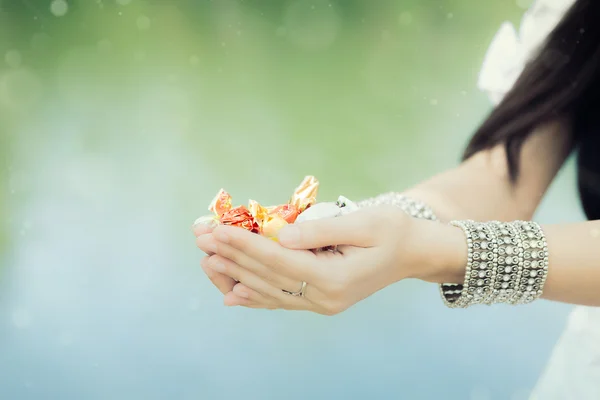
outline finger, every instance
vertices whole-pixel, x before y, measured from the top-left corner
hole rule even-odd
[[[256,308],[261,308],[273,310],[279,308],[289,310],[305,310],[321,314],[327,314],[326,310],[318,305],[311,302],[306,303],[302,306],[298,305],[279,306],[271,302],[259,293],[254,291],[241,283],[238,283],[234,288],[233,293],[228,294],[226,302],[230,302],[237,305],[238,302],[243,302],[253,304],[245,307]],[[243,300],[248,300],[247,302]]]
[[[197,237],[205,234],[213,232],[213,228],[203,224],[197,224],[192,227],[192,231],[195,236]]]
[[[215,255],[210,257],[207,262],[207,266],[240,282],[267,297],[271,297],[273,302],[279,303],[284,302],[298,302],[297,299],[286,299],[287,295],[279,288],[266,281],[247,269],[241,267],[236,263],[220,255]]]
[[[276,309],[276,303],[273,298],[265,296],[247,286],[242,283],[238,283],[233,287],[232,293],[239,298],[245,299],[251,302],[261,306],[265,308],[272,309]]]
[[[194,223],[192,227],[192,231],[196,237],[204,234],[211,233],[218,224],[217,220],[212,216],[204,216],[197,219]]]
[[[288,277],[251,258],[239,250],[231,246],[224,244],[220,244],[218,248],[218,253],[217,255],[222,257],[228,262],[233,262],[236,266],[253,273],[276,288],[293,292],[297,291],[302,282],[301,280]],[[242,278],[235,278],[239,281],[242,281]]]
[[[228,226],[218,226],[211,235],[217,241],[218,253],[242,265],[250,258],[278,274],[297,281],[317,281],[324,277],[325,271],[321,265],[317,265],[315,255],[309,251],[292,251],[281,246],[272,240],[239,228]],[[223,254],[224,251],[230,251],[231,254]],[[235,259],[235,258],[245,256],[241,259]],[[239,251],[231,251],[232,248]]]
[[[206,254],[211,255],[215,253],[217,248],[217,242],[214,240],[213,235],[209,234],[205,234],[198,236],[196,239],[196,244],[198,248],[199,248],[206,253]]]
[[[259,278],[255,275],[234,263],[217,255],[210,257],[209,265],[216,266],[220,264],[217,268],[221,270],[221,272],[230,276],[242,283],[247,287],[259,293],[265,297],[270,298],[267,303],[275,307],[290,310],[308,310],[313,311],[317,309],[315,305],[305,297],[293,296],[284,292],[280,289],[276,288]],[[234,295],[239,298],[235,293],[228,293],[226,296]]]
[[[232,292],[234,295],[240,298],[246,299],[255,304],[263,306],[264,308],[275,309],[279,307],[275,299],[265,296],[242,283],[237,283]],[[300,302],[295,302],[286,309],[312,309],[316,307],[316,305],[312,304],[309,306],[307,302],[298,301]],[[290,294],[286,294],[286,296],[290,296]],[[306,297],[304,299],[308,300]]]
[[[257,303],[245,298],[237,296],[232,292],[225,296],[223,302],[225,306],[231,307],[240,306],[248,308],[259,309],[264,309],[273,310],[277,308],[274,306]]]
[[[201,262],[201,266],[203,270],[208,277],[214,285],[221,293],[226,294],[232,291],[235,285],[236,285],[236,281],[229,277],[218,272],[211,268],[206,265],[208,261],[208,257],[205,257]]]
[[[325,310],[321,308],[316,304],[309,301],[300,301],[287,304],[279,304],[264,296],[241,283],[238,283],[234,288],[234,290],[229,295],[229,299],[240,298],[245,299],[256,305],[256,308],[275,309],[298,310],[306,310],[323,314]],[[301,300],[308,300],[305,298],[297,298]],[[233,302],[235,300],[228,300]],[[290,296],[288,293],[286,296]]]
[[[303,222],[286,226],[279,232],[279,243],[283,246],[292,249],[312,249],[338,245],[349,245],[361,247],[370,247],[374,245],[373,230],[377,228],[371,212],[362,210],[345,215],[333,218],[328,218]]]

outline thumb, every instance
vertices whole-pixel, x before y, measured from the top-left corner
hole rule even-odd
[[[372,225],[368,213],[358,211],[346,215],[303,222],[286,226],[279,231],[278,239],[280,244],[286,248],[295,249],[302,249],[306,250],[339,245],[348,245],[360,247],[368,247],[372,246],[374,241],[373,232],[370,228]]]

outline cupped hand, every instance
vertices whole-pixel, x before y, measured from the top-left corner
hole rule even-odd
[[[197,237],[197,246],[208,254],[202,262],[202,266],[222,292],[231,289],[225,296],[225,305],[240,305],[254,308],[306,310],[328,315],[339,313],[390,284],[405,278],[414,277],[421,261],[422,247],[414,241],[416,225],[431,222],[412,219],[394,206],[380,206],[362,210],[343,216],[289,225],[280,232],[279,243],[239,228],[222,225]],[[305,249],[321,248],[327,246],[337,246],[338,252],[313,252]],[[289,295],[300,290],[306,281],[306,288],[303,296]]]
[[[207,276],[215,286],[222,294],[226,295],[232,291],[237,282],[235,280],[228,276],[218,272],[211,268],[205,266],[202,262],[201,267]],[[211,234],[214,228],[203,224],[195,224],[192,228],[194,234],[197,238],[200,237]],[[208,256],[214,255],[214,252],[208,249],[203,249]]]

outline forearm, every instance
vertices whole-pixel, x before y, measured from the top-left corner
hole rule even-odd
[[[472,168],[471,165],[481,162],[472,160],[455,168],[435,176],[404,192],[406,196],[421,200],[435,211],[436,216],[442,221],[446,222],[455,219],[492,220],[504,220],[531,219],[540,200],[531,198],[520,201],[516,195],[515,190],[507,178],[500,177],[488,168]]]
[[[568,303],[596,306],[600,306],[600,221],[592,221],[583,223],[571,224],[551,225],[543,226],[547,239],[549,251],[549,272],[543,297],[547,299]]]
[[[523,145],[520,155],[520,172],[517,182],[510,182],[509,170],[504,146],[500,145],[490,150],[479,153],[455,168],[442,173],[404,192],[405,195],[421,200],[430,206],[442,221],[448,221],[454,219],[493,220],[509,221],[518,219],[527,220],[531,219],[549,185],[570,152],[570,136],[564,132],[568,127],[566,121],[558,121],[539,127]]]
[[[542,225],[547,243],[549,255],[548,275],[543,290],[543,298],[550,300],[581,305],[600,306],[600,220],[574,224]],[[425,239],[417,247],[423,256],[426,267],[416,272],[418,278],[431,282],[444,283],[463,283],[467,261],[467,247],[464,233],[459,229],[447,225],[437,224],[422,221],[417,225]],[[432,252],[432,247],[437,250]]]

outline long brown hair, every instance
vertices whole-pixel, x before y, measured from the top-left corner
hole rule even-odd
[[[464,160],[481,150],[500,144],[505,145],[511,179],[515,182],[519,176],[519,155],[523,143],[537,126],[562,116],[571,121],[574,147],[578,153],[578,184],[584,211],[589,219],[600,219],[600,118],[595,115],[600,115],[600,0],[577,0],[549,35],[535,58],[530,61],[511,90],[477,130],[465,150]]]

